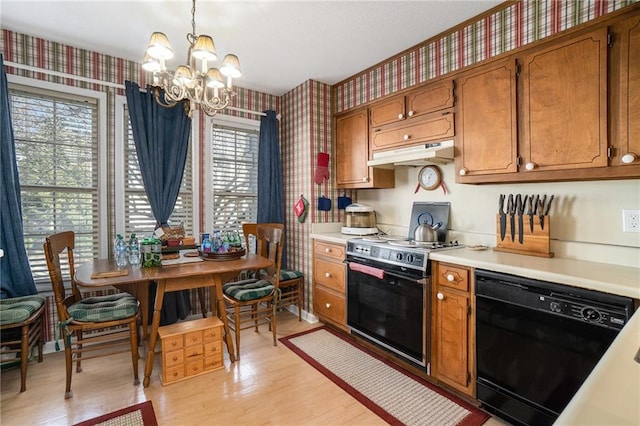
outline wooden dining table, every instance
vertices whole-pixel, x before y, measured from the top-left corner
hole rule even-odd
[[[242,271],[268,268],[273,263],[267,258],[252,254],[248,254],[240,258],[220,261],[214,260],[205,260],[196,262],[147,268],[129,265],[124,268],[119,269],[113,259],[98,259],[83,264],[78,267],[75,274],[75,280],[78,285],[87,288],[94,288],[113,286],[135,296],[140,302],[142,313],[143,337],[147,338],[149,283],[157,282],[156,294],[151,329],[145,367],[144,387],[148,387],[153,368],[155,347],[157,340],[164,294],[167,292],[210,287],[212,312],[217,302],[217,315],[223,321],[224,338],[231,362],[235,362],[234,347],[226,315],[222,289],[222,285],[235,277]],[[96,275],[109,275],[99,278],[91,278]],[[116,275],[121,270],[123,275]]]

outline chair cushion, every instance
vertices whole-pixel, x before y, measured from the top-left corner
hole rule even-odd
[[[112,295],[89,297],[82,300],[68,307],[67,312],[74,320],[82,322],[104,322],[122,319],[135,315],[138,310],[138,302],[136,298],[126,293],[120,293]]]
[[[223,291],[225,295],[240,301],[245,301],[259,299],[269,295],[274,292],[274,287],[270,282],[263,280],[250,279],[246,280],[228,283],[223,285]]]
[[[26,320],[44,304],[46,298],[36,295],[30,295],[28,296],[24,296],[0,300],[0,325],[5,325],[9,324],[20,323]]]
[[[280,282],[285,281],[303,277],[304,274],[302,272],[294,270],[287,270],[281,269],[280,272]]]

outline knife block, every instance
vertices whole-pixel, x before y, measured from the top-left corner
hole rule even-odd
[[[540,218],[536,215],[534,216],[533,231],[531,231],[528,214],[523,216],[523,240],[520,244],[519,237],[519,231],[520,227],[518,215],[506,214],[506,230],[504,240],[500,238],[500,214],[496,214],[496,238],[497,244],[494,250],[504,252],[528,255],[542,257],[553,257],[554,253],[550,251],[550,216],[544,215],[544,230],[540,224]],[[511,216],[514,216],[515,221],[514,236],[512,241],[511,228]]]

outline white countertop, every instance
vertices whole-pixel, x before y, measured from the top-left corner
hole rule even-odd
[[[587,425],[640,425],[640,364],[633,359],[640,346],[640,310],[639,308],[614,341],[557,421],[556,425],[578,426]],[[538,257],[493,251],[490,247],[485,250],[473,250],[468,247],[430,253],[430,259],[499,272],[516,275],[640,299],[640,268],[571,259]],[[347,240],[356,237],[337,233],[318,233],[310,235],[312,238],[345,245]]]

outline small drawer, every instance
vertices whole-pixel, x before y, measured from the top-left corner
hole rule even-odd
[[[320,241],[314,240],[314,251],[315,255],[320,256],[324,256],[332,258],[341,261],[345,259],[346,250],[346,246],[342,246],[340,245],[327,243]]]
[[[186,366],[186,370],[185,374],[187,377],[196,375],[204,371],[204,360],[202,359],[198,359],[200,360],[196,360],[187,362]]]
[[[175,335],[171,336],[162,339],[162,346],[164,351],[172,351],[183,348],[183,335]]]
[[[314,281],[315,283],[335,290],[341,293],[345,293],[345,265],[341,263],[336,263],[316,258],[314,262]]]
[[[438,285],[440,285],[464,291],[469,291],[469,270],[465,268],[455,266],[446,264],[440,264],[438,268]]]
[[[221,338],[221,328],[219,327],[214,327],[203,330],[203,338],[204,342],[212,342],[219,341]]]
[[[188,347],[184,349],[184,356],[186,361],[189,362],[190,359],[198,358],[203,356],[204,354],[204,350],[203,345],[197,345],[199,346],[194,346]]]
[[[223,367],[223,358],[214,356],[215,357],[208,357],[204,359],[204,370],[207,371],[212,370],[219,369]]]
[[[344,297],[339,296],[316,286],[314,296],[314,310],[319,316],[323,316],[341,325],[346,325],[345,317],[346,312],[345,307],[345,301]]]
[[[199,331],[195,331],[184,334],[184,343],[185,347],[197,345],[201,345],[203,341],[203,334],[201,330],[197,330]]]
[[[204,357],[208,357],[221,354],[222,352],[222,345],[220,341],[216,342],[205,343],[204,346]]]
[[[177,350],[175,351],[165,352],[163,357],[164,365],[168,368],[172,367],[179,364],[182,365],[184,361],[184,354],[183,350]]]
[[[185,377],[185,370],[183,364],[170,368],[165,369],[164,382],[166,384],[171,383],[179,380]]]

